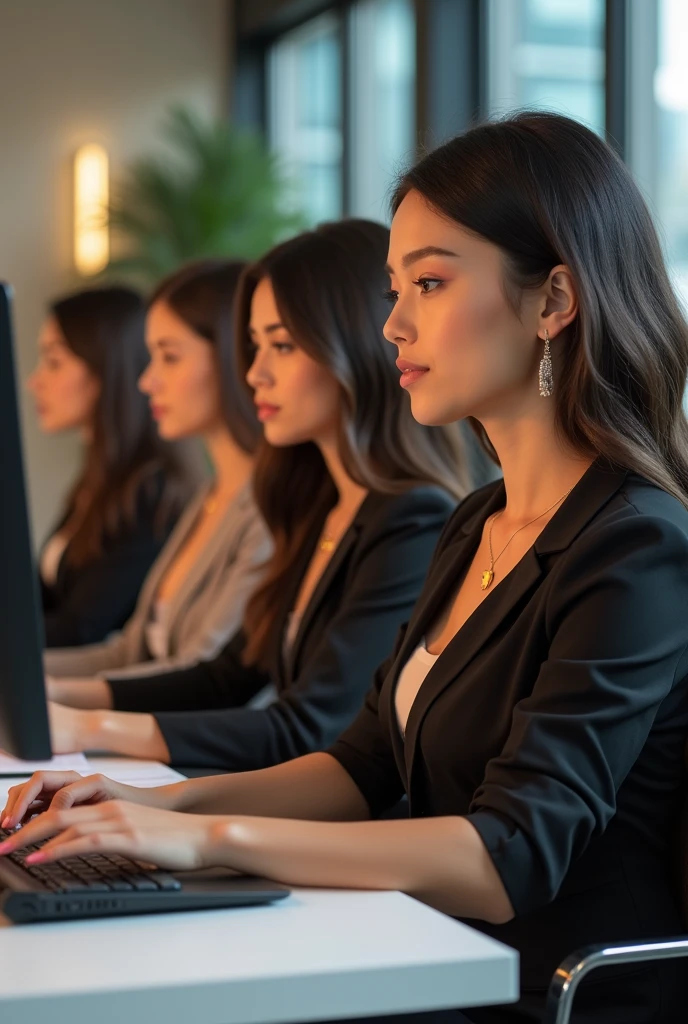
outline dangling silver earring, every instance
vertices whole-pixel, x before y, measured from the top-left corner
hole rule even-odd
[[[552,396],[554,383],[553,376],[553,372],[550,348],[549,331],[545,328],[545,344],[544,353],[539,365],[539,393],[541,398],[548,398]]]

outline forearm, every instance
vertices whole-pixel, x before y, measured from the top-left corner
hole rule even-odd
[[[60,704],[75,708],[92,709],[112,709],[112,692],[106,680],[96,679],[60,679],[48,678],[47,683],[48,698]]]
[[[513,910],[500,878],[477,831],[463,818],[451,817],[417,820],[334,823],[309,821],[287,822],[270,818],[235,817],[211,827],[219,862],[241,871],[265,876],[289,885],[386,890],[401,890],[450,915],[485,920],[494,924],[503,923],[513,917]]]
[[[107,751],[128,756],[155,760],[169,763],[170,758],[167,746],[154,717],[147,714],[125,713],[108,710],[86,710],[81,712],[75,749]]]
[[[360,791],[349,775],[334,758],[324,753],[315,753],[274,767],[248,772],[195,779],[178,784],[170,809],[202,814],[231,814],[326,821],[365,820],[369,818],[368,806]]]

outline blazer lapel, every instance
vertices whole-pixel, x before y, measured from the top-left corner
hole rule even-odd
[[[358,537],[359,527],[355,520],[342,538],[320,578],[304,611],[295,636],[287,655],[285,667],[285,674],[288,681],[292,680],[294,669],[299,651],[307,630],[327,593],[332,581],[348,556]],[[302,581],[313,553],[311,552],[288,604],[285,604],[285,621],[292,608]],[[281,634],[284,637],[284,622]]]
[[[245,503],[249,500],[250,493],[248,485],[238,493],[225,512],[198,557],[191,566],[187,574],[171,601],[169,612],[168,627],[171,636],[178,619],[185,615],[193,597],[215,562],[218,552],[223,553],[223,564],[226,560],[226,544],[228,535],[236,534],[238,523],[244,514]],[[190,518],[184,535],[180,538],[173,555],[175,555],[195,526],[210,488],[204,490],[202,498],[195,507],[195,514]]]
[[[606,467],[596,461],[584,475],[561,507],[546,526],[536,541],[504,581],[491,591],[449,643],[428,674],[411,709],[404,738],[404,757],[407,779],[410,784],[422,721],[437,697],[460,676],[464,669],[495,633],[507,628],[510,614],[538,583],[544,573],[543,564],[547,555],[565,549],[621,486],[626,476],[626,471]],[[462,571],[477,548],[486,519],[505,500],[502,486],[491,497],[482,511],[466,523],[468,537],[443,553],[443,561],[452,559],[414,618],[402,648],[404,659],[397,662],[399,671],[420,641],[440,608],[453,597]],[[394,685],[389,689],[393,715]]]

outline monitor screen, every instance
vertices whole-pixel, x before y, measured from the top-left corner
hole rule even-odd
[[[43,630],[36,569],[31,541],[22,453],[18,397],[10,313],[11,289],[0,283],[0,749],[17,757],[29,760],[48,759],[51,755],[42,658]]]

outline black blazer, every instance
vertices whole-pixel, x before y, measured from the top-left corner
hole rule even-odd
[[[154,712],[170,751],[172,763],[240,770],[266,767],[326,747],[348,726],[360,709],[375,667],[390,649],[399,626],[408,617],[418,597],[437,540],[456,503],[445,491],[433,486],[417,486],[398,496],[369,493],[334,553],[307,606],[286,660],[282,653],[285,625],[318,540],[315,534],[283,598],[278,624],[269,649],[269,672],[244,666],[241,659],[246,640],[240,631],[215,659],[180,671],[143,678],[110,681],[115,709]],[[246,703],[271,681],[276,686],[277,698],[265,708],[245,708]]]
[[[105,537],[101,556],[82,566],[72,566],[68,560],[68,547],[60,562],[55,583],[49,586],[40,578],[45,630],[45,643],[48,648],[75,646],[101,642],[112,632],[122,628],[133,612],[142,583],[166,541],[176,521],[177,512],[162,517],[160,505],[163,486],[162,474],[157,473],[142,483],[136,498],[133,524],[123,526],[117,534]]]
[[[390,659],[381,668],[361,714],[329,752],[349,771],[376,816],[408,792],[411,816],[465,815],[482,837],[514,906],[516,918],[502,926],[470,922],[520,952],[525,1020],[539,1020],[543,994],[563,956],[591,942],[635,939],[682,932],[671,876],[673,832],[683,778],[682,756],[688,725],[688,512],[679,502],[642,478],[594,463],[513,571],[486,597],[433,666],[412,706],[403,742],[397,727],[393,700],[398,674],[442,608],[449,602],[478,545],[486,518],[505,503],[503,483],[492,484],[469,497],[452,517],[438,545],[421,598]],[[622,985],[612,979],[583,985],[580,1019],[613,1022],[674,1021],[658,1013],[657,969],[630,970]],[[678,968],[667,968],[663,996],[669,1004]],[[603,1014],[586,1016],[586,1005]]]

